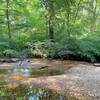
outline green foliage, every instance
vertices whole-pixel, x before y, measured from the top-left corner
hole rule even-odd
[[[94,37],[92,36],[93,37],[89,36],[87,37],[79,40],[78,42],[79,46],[79,50],[78,54],[82,57],[86,57],[87,58],[91,61],[93,62],[96,61],[96,57],[99,56],[100,56],[100,44],[99,46],[100,40],[100,35],[99,37],[98,35]]]
[[[71,44],[64,44],[57,42],[53,42],[46,40],[44,42],[40,42],[40,41],[34,43],[32,47],[32,48],[29,49],[29,50],[32,56],[33,54],[34,57],[38,57],[49,58],[47,57],[54,58],[65,58],[63,57],[68,58],[69,56],[70,55],[74,55],[76,51],[78,48],[77,47],[77,43],[76,45],[74,41],[73,44],[71,41]]]
[[[96,0],[88,0],[90,1],[84,0],[28,0],[30,1],[25,0],[19,1],[21,0],[9,0],[8,6],[7,3],[8,0],[1,0],[0,3],[0,57],[19,57],[24,48],[25,49],[28,57],[36,57],[49,58],[49,57],[53,58],[74,59],[78,59],[90,61],[94,62],[100,58],[100,34],[100,22],[99,24],[100,15],[99,10],[100,12],[100,2]],[[52,38],[52,43],[50,39],[50,38]],[[10,37],[11,34],[11,39]]]
[[[48,41],[41,42],[37,41],[39,42],[34,43],[32,52],[34,56],[46,58],[50,55],[52,55],[53,52],[54,54],[54,44],[52,42]]]
[[[100,37],[97,36],[93,37],[90,36],[89,38],[87,37],[80,39],[70,39],[69,44],[68,41],[63,43],[56,42],[52,42],[47,40],[43,42],[35,42],[33,45],[29,50],[30,55],[34,57],[38,57],[49,58],[47,57],[54,58],[70,59],[78,59],[76,60],[82,59],[88,61],[95,62],[97,57],[100,56],[100,44],[99,46],[100,41]]]
[[[19,56],[17,55],[19,55],[17,51],[11,49],[7,49],[3,51],[3,56],[6,57],[14,57],[12,58],[17,57]]]

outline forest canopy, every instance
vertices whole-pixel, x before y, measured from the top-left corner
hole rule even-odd
[[[100,0],[0,0],[0,57],[20,57],[21,54],[24,49],[27,54],[26,57],[32,57],[51,58],[70,59],[83,60],[95,62],[100,60]]]

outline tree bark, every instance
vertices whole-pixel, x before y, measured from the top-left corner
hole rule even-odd
[[[48,22],[48,33],[49,39],[53,40],[54,38],[54,32],[52,19],[53,18],[49,17]]]
[[[11,43],[11,34],[10,23],[9,10],[9,0],[6,0],[6,13],[7,25],[7,30],[9,41],[9,46]]]
[[[52,42],[54,39],[54,26],[53,28],[54,24],[54,21],[53,23],[54,19],[54,14],[55,16],[54,11],[54,2],[48,1],[47,1],[45,5],[47,12],[48,10],[48,15],[46,16],[47,20],[46,18],[47,23],[46,21],[48,35],[48,37]]]

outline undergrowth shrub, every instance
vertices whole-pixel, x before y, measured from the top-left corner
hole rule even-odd
[[[100,60],[100,35],[95,35],[93,36],[91,35],[80,39],[76,39],[72,38],[68,41],[67,40],[62,42],[56,42],[58,41],[52,42],[48,40],[45,40],[41,42],[42,41],[34,42],[28,42],[22,43],[23,45],[17,43],[19,42],[13,42],[13,46],[14,44],[15,46],[14,45],[10,50],[8,44],[6,43],[1,43],[0,46],[0,57],[17,57],[21,56],[21,53],[23,54],[22,55],[27,54],[26,58],[27,57],[31,58],[35,57],[44,58],[54,58],[67,59],[80,60],[84,60],[94,62],[98,60],[99,58]],[[26,53],[22,53],[23,51],[24,50],[25,52]],[[21,47],[19,46],[21,45]]]
[[[3,56],[6,57],[18,57],[19,55],[20,54],[16,51],[11,49],[7,49],[3,51]]]
[[[56,42],[52,42],[47,40],[42,42],[35,42],[32,47],[29,51],[28,53],[33,56],[36,57],[48,58],[48,57],[52,58],[56,58],[71,59],[81,60],[81,59],[89,61],[94,62],[97,60],[97,57],[100,57],[100,44],[99,46],[100,41],[99,37],[85,37],[87,38],[77,39],[70,39],[69,43],[68,41],[63,43]]]
[[[54,55],[53,54],[51,54],[55,52],[54,45],[52,42],[48,41],[40,42],[39,41],[33,44],[33,51],[32,52],[35,57],[41,57],[46,58],[50,55]]]
[[[72,43],[71,41],[68,45],[67,43],[65,44],[56,42],[52,42],[47,40],[43,42],[39,42],[39,41],[34,43],[31,49],[30,47],[28,50],[28,54],[35,56],[33,57],[38,57],[49,58],[47,57],[54,58],[69,58],[70,55],[74,55],[78,48],[76,43],[75,45],[75,42]]]
[[[90,37],[88,35],[88,37],[78,40],[77,43],[79,46],[79,51],[78,49],[77,54],[81,56],[81,59],[83,57],[84,59],[84,57],[88,59],[89,61],[94,62],[97,60],[97,57],[100,57],[100,43],[99,45],[100,41],[100,37],[97,36],[93,37],[94,36]]]

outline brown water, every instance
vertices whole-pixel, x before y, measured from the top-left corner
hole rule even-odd
[[[41,69],[27,68],[14,68],[10,69],[0,69],[0,77],[10,75],[8,76],[13,76],[11,75],[16,74],[20,76],[27,77],[37,77],[50,76],[59,75],[65,73],[63,71],[51,69],[43,68],[45,69]]]
[[[14,88],[0,87],[0,100],[76,100],[74,99],[60,95],[56,93],[54,93],[51,91],[45,90],[47,89],[38,88],[32,85],[28,85],[27,86],[25,85],[21,85],[21,83],[18,87]]]
[[[26,68],[27,69],[23,68],[14,68],[12,69],[0,69],[0,100],[74,100],[70,98],[69,98],[53,92],[42,88],[37,87],[33,85],[25,85],[20,83],[21,80],[22,82],[22,78],[27,78],[27,79],[31,77],[31,78],[34,77],[50,76],[62,74],[64,72],[56,71],[58,70],[39,69],[35,70],[37,69],[28,68],[30,69]]]
[[[8,62],[7,64],[1,64],[0,67],[1,67],[0,72],[0,100],[77,100],[69,97],[66,97],[62,95],[55,93],[46,89],[37,87],[32,84],[28,85],[21,84],[22,81],[25,81],[31,78],[33,78],[52,76],[64,74],[64,72],[65,70],[74,66],[76,66],[74,65],[78,63],[76,62],[72,62],[68,61],[66,62],[62,61],[64,62],[56,61],[41,61],[35,60],[31,62],[31,67],[24,66],[24,68],[20,67],[16,67],[15,69],[13,64],[8,66]],[[41,66],[38,68],[39,65],[46,65],[44,64],[49,65],[50,65],[50,67],[48,70],[48,67],[41,69],[40,70]],[[32,68],[32,66],[36,66],[36,68]],[[53,69],[49,69],[51,68],[53,68]]]
[[[77,100],[74,98],[66,97],[62,95],[58,94],[43,88],[37,87],[32,84],[31,85],[27,84],[28,85],[22,84],[20,83],[22,83],[31,79],[31,78],[35,78],[47,76],[52,76],[64,74],[64,71],[68,69],[76,66],[78,64],[83,63],[85,62],[69,61],[55,61],[57,60],[52,61],[48,60],[44,61],[45,60],[40,60],[36,59],[38,60],[33,60],[30,62],[29,63],[28,68],[25,63],[23,66],[23,68],[21,67],[15,67],[15,68],[13,67],[17,65],[16,64],[8,63],[1,63],[0,66],[0,100]],[[41,69],[41,66],[48,66],[50,67],[46,67]]]

